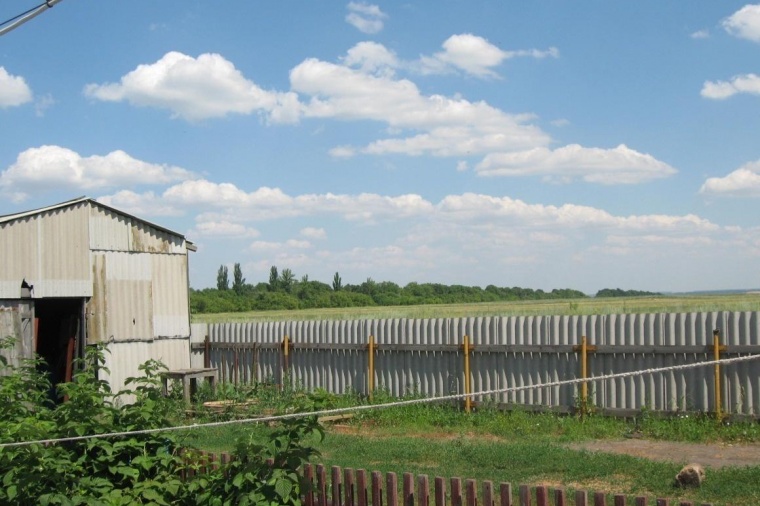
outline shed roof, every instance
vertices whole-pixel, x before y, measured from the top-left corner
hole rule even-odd
[[[144,223],[154,228],[164,232],[184,239],[190,251],[195,251],[196,249],[194,244],[186,239],[184,235],[143,219],[102,203],[90,197],[83,196],[71,200],[41,208],[0,216],[0,224],[58,209],[69,207],[81,203],[86,202],[90,204]]]

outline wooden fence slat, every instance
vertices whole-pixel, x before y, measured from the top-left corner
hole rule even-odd
[[[314,476],[314,472],[312,464],[308,463],[304,465],[302,475],[302,481],[304,493],[304,506],[314,506],[314,496],[313,492],[314,486],[313,480]]]
[[[368,498],[367,485],[367,477],[365,469],[358,469],[356,476],[356,494],[358,499],[357,506],[369,506]]]
[[[519,494],[520,506],[531,506],[531,495],[530,488],[526,485],[519,485]]]
[[[614,496],[614,503],[613,501],[614,506],[626,506],[626,497],[623,495],[618,494]]]
[[[327,484],[326,469],[324,465],[318,464],[316,469],[317,481],[318,506],[328,506],[327,493]]]
[[[332,502],[332,506],[343,506],[342,503],[341,468],[337,466],[332,466],[331,469]]]
[[[465,497],[467,506],[477,506],[477,485],[475,480],[471,479],[467,479],[465,482]]]
[[[565,489],[558,488],[554,490],[555,500],[555,506],[568,506]]]
[[[343,485],[344,489],[344,506],[356,506],[355,502],[354,485],[354,470],[351,468],[345,468],[344,471]]]
[[[460,478],[451,478],[450,482],[451,484],[451,506],[463,506],[462,487],[462,482]]]
[[[446,490],[445,479],[441,477],[436,477],[434,481],[435,495],[435,506],[446,506]]]
[[[576,491],[575,496],[575,506],[588,506],[588,495],[587,491]]]
[[[512,493],[512,488],[510,483],[500,483],[500,506],[513,506]]]
[[[386,501],[388,506],[398,506],[398,482],[396,473],[391,472],[386,474]]]
[[[417,506],[429,506],[429,481],[427,475],[419,475],[418,478],[418,488],[417,492],[418,498]]]
[[[606,506],[606,496],[604,492],[595,492],[594,497],[594,506]]]
[[[669,506],[669,502],[668,499],[660,498],[659,497],[656,501],[656,506]]]
[[[635,502],[635,506],[647,506],[647,498],[642,496],[640,497],[636,497]]]
[[[403,506],[414,506],[414,476],[410,473],[403,473],[403,498],[402,502]]]
[[[536,490],[536,502],[537,506],[549,506],[548,489],[546,486],[537,486],[535,490]]]
[[[382,506],[383,503],[382,498],[382,474],[378,471],[373,471],[371,475],[372,502],[372,506]]]
[[[493,483],[492,481],[483,481],[483,506],[494,506]]]

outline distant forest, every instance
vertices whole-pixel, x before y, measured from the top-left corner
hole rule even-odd
[[[297,279],[291,270],[286,268],[280,272],[276,266],[271,267],[269,281],[253,285],[246,282],[239,264],[235,264],[231,278],[227,266],[221,265],[217,273],[217,287],[190,291],[190,308],[192,313],[242,312],[262,310],[292,310],[299,309],[465,303],[532,300],[588,298],[583,292],[571,289],[554,289],[549,292],[519,287],[500,287],[489,285],[485,287],[412,282],[402,287],[395,283],[387,281],[377,282],[369,278],[359,285],[343,284],[340,275],[336,271],[331,284],[310,280],[307,274]],[[654,296],[660,293],[615,289],[604,289],[597,292],[596,297]]]

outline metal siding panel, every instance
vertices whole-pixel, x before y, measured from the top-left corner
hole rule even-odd
[[[189,335],[189,319],[187,265],[187,255],[163,255],[153,254],[143,256],[149,256],[152,264],[153,322],[154,337],[166,337],[185,336]]]
[[[182,237],[155,228],[144,222],[137,219],[132,219],[130,225],[129,245],[130,251],[138,252],[161,253],[186,254],[185,242]]]
[[[92,250],[129,252],[130,228],[131,218],[110,210],[96,206],[91,206],[89,227],[90,233],[89,245]]]

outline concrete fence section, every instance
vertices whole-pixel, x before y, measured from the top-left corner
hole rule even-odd
[[[356,392],[370,396],[374,389],[382,389],[397,397],[412,393],[429,396],[469,393],[707,361],[741,355],[760,353],[760,312],[711,312],[705,313],[593,315],[277,322],[193,325],[191,366],[196,367],[216,367],[222,382],[288,381],[308,389],[322,388],[334,393]],[[715,366],[608,380],[587,386],[587,404],[612,412],[635,412],[645,408],[655,411],[702,411],[760,415],[760,360]],[[487,399],[474,394],[473,400],[565,411],[575,409],[583,397],[583,389],[573,385],[538,388],[500,394]]]

